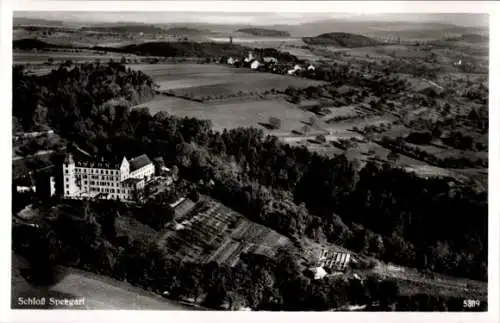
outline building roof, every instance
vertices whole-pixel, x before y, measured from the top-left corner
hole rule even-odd
[[[152,162],[146,154],[144,154],[130,160],[129,163],[130,167],[130,171],[132,172],[136,170],[146,166],[150,164],[152,164]]]
[[[115,169],[113,170],[119,169],[120,164],[110,162],[103,160],[99,161],[95,161],[77,160],[74,164],[78,167],[92,168],[107,169]]]

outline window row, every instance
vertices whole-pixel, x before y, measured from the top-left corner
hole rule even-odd
[[[98,174],[115,175],[119,175],[119,170],[106,170],[102,169],[84,168],[75,168],[75,172],[77,173],[92,174]]]
[[[112,189],[96,187],[91,187],[90,190],[92,192],[109,193],[115,193],[119,194],[120,192],[120,190],[118,189]]]

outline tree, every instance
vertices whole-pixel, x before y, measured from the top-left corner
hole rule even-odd
[[[317,118],[315,116],[311,116],[309,119],[309,124],[311,127],[315,127],[317,122]]]
[[[189,198],[195,202],[198,202],[200,198],[200,195],[196,189],[192,189],[189,194]]]
[[[320,142],[321,143],[326,143],[326,137],[323,135],[320,135],[316,136],[316,141]]]
[[[278,129],[281,128],[281,120],[278,118],[274,117],[270,117],[268,122],[270,126],[274,129]]]

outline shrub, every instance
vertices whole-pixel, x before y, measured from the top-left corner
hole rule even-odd
[[[281,120],[278,118],[274,117],[270,117],[268,122],[270,126],[274,129],[278,129],[281,128]]]

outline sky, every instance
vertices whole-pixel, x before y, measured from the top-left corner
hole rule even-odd
[[[128,22],[130,21],[148,23],[202,23],[225,24],[295,24],[306,22],[334,18],[342,18],[354,16],[349,13],[331,13],[327,14],[323,13],[253,13],[197,12],[103,12],[23,12],[19,11],[15,13],[14,17],[36,18],[73,21],[100,22]]]
[[[288,13],[284,12],[275,13],[263,12],[258,13],[244,12],[130,12],[80,11],[15,11],[14,17],[18,17],[68,21],[73,22],[109,22],[164,23],[198,23],[221,24],[239,24],[266,25],[287,24],[291,25],[321,20],[345,18],[351,20],[395,20],[412,22],[421,21],[428,21],[448,23],[466,26],[487,25],[487,16],[480,17],[471,14],[375,14],[335,13],[326,13],[292,12]]]

